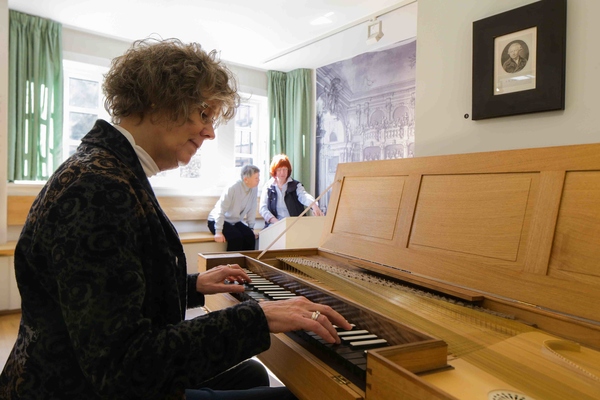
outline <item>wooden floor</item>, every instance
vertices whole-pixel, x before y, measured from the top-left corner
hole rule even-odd
[[[8,357],[8,356],[12,349],[16,339],[21,315],[20,313],[12,313],[8,314],[0,314],[0,370],[2,370]]]

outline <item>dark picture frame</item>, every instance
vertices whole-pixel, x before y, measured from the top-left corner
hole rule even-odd
[[[566,30],[567,0],[542,0],[537,2],[499,14],[473,22],[472,120],[476,120],[521,114],[565,109]]]

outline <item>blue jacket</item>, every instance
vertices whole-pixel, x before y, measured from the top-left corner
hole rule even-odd
[[[299,181],[293,180],[293,179],[287,183],[286,192],[284,196],[284,201],[289,212],[292,217],[301,215],[300,214],[304,211],[305,207],[298,199],[298,194],[297,196],[296,191]],[[267,189],[267,202],[269,211],[278,219],[277,210],[277,197],[278,195],[274,184]],[[267,220],[265,222],[265,227],[270,225]]]

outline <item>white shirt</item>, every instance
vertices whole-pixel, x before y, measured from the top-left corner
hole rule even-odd
[[[278,215],[277,219],[281,220],[282,219],[290,216],[289,212],[285,203],[284,198],[288,183],[292,181],[292,177],[289,177],[286,182],[281,188],[275,183],[275,179],[271,178],[264,186],[261,195],[259,211],[265,222],[271,221],[269,220],[275,216],[268,210],[268,195],[267,195],[269,187],[274,186],[277,194],[276,210]],[[306,191],[303,185],[299,182],[296,190],[296,194],[300,203],[307,207],[311,205],[316,199]]]
[[[249,228],[254,228],[256,216],[258,189],[257,187],[249,188],[244,181],[240,179],[224,191],[213,209],[210,213],[208,219],[210,221],[215,221],[215,233],[222,233],[224,222],[234,224],[245,221]]]

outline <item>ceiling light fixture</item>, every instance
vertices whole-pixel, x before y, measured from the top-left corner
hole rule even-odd
[[[379,41],[384,35],[382,31],[382,21],[378,20],[375,17],[374,19],[370,21],[367,30],[368,28],[368,34],[366,42],[368,45],[373,44]]]
[[[366,22],[371,22],[378,17],[394,12],[399,9],[409,6],[417,2],[417,0],[404,0],[396,4],[364,18],[358,20],[342,26],[324,34],[290,48],[284,51],[274,55],[269,58],[264,60],[262,64],[266,64],[281,58],[299,50],[310,46],[316,43],[353,28],[362,25]]]
[[[311,25],[323,25],[332,23],[332,20],[328,17],[330,17],[335,13],[331,12],[328,12],[330,13],[327,13],[322,16],[315,19],[310,22]]]

